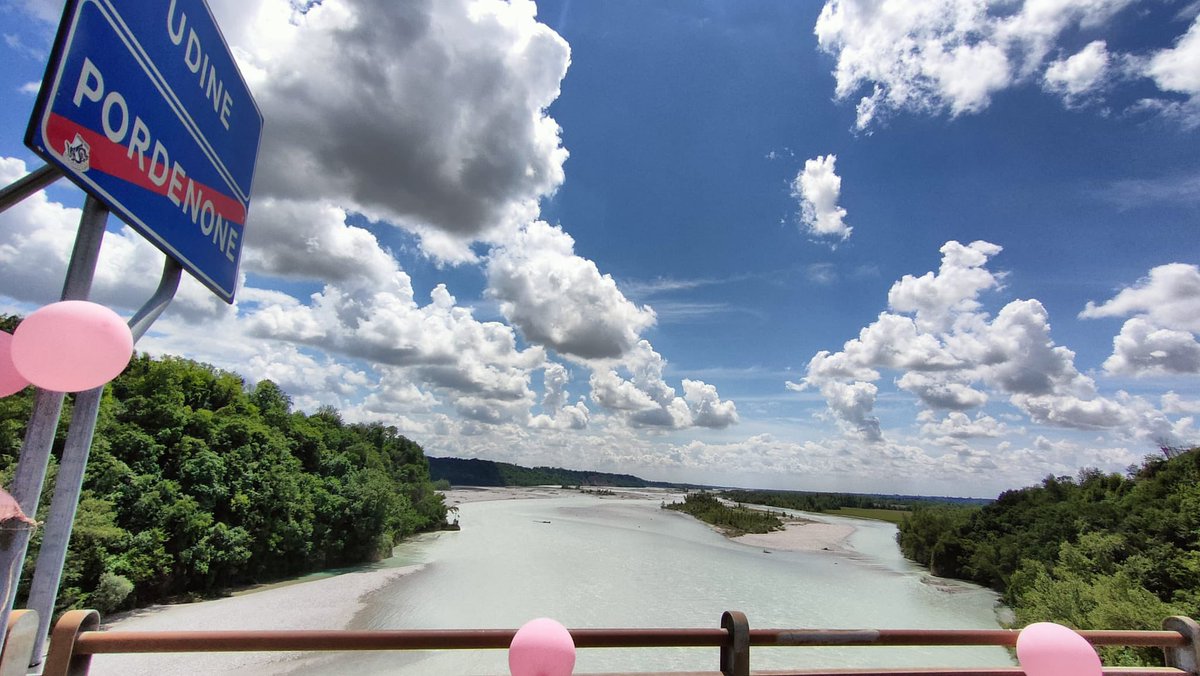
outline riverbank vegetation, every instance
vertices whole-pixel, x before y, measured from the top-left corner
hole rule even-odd
[[[691,484],[679,484],[646,480],[633,475],[568,469],[542,466],[530,468],[509,463],[480,459],[429,457],[430,474],[435,480],[446,481],[455,486],[510,487],[557,486],[572,487],[615,487],[644,488],[649,487],[683,489],[704,487]]]
[[[1157,629],[1168,615],[1200,616],[1200,448],[1168,457],[1151,457],[1123,475],[1084,469],[1077,477],[1047,477],[1040,485],[1002,493],[996,501],[981,508],[919,507],[901,524],[898,539],[905,556],[929,566],[934,574],[974,581],[998,590],[1016,614],[1016,627],[1039,621],[1053,621],[1079,629]],[[1107,663],[1115,665],[1161,664],[1161,651],[1151,649],[1101,648]]]
[[[310,415],[291,410],[290,398],[269,380],[249,387],[238,375],[180,358],[156,359],[141,355],[105,390],[59,596],[59,608],[90,607],[107,612],[190,595],[212,595],[230,587],[288,577],[328,567],[354,564],[387,556],[398,539],[416,532],[445,526],[447,508],[430,483],[426,459],[420,446],[381,424],[346,424],[335,409],[325,407]],[[30,412],[33,389],[0,400],[0,484],[10,486]],[[68,396],[38,514],[39,522],[46,518],[69,416]],[[28,584],[41,540],[36,530],[24,568],[23,587]]]
[[[803,511],[888,521],[898,524],[915,506],[940,505],[975,506],[986,504],[988,500],[964,498],[833,493],[824,492],[734,489],[721,491],[721,497],[736,502]]]
[[[765,533],[782,529],[784,524],[777,514],[761,510],[752,509],[741,506],[727,506],[711,493],[696,492],[686,495],[684,501],[664,504],[664,508],[685,513],[721,529],[726,535],[735,536],[751,533]]]

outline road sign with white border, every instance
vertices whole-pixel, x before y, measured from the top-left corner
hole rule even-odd
[[[224,300],[233,303],[263,119],[204,0],[71,0],[67,6],[26,136],[26,144],[120,216]]]

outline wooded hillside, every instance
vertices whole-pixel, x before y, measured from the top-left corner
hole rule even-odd
[[[929,566],[935,574],[971,580],[998,589],[1015,612],[1018,627],[1037,621],[1053,621],[1079,629],[1158,629],[1163,618],[1173,614],[1200,616],[1200,448],[1171,457],[1152,457],[1123,475],[1084,469],[1077,477],[1048,477],[1038,486],[1004,492],[994,503],[980,508],[920,507],[900,526],[899,543],[906,556]],[[1104,649],[1111,664],[1160,663],[1161,655],[1155,650]]]
[[[335,409],[322,409],[313,415],[292,411],[289,397],[268,380],[248,389],[240,376],[181,358],[155,359],[139,355],[105,392],[59,597],[59,608],[91,606],[105,612],[187,594],[210,594],[226,587],[281,578],[332,566],[351,564],[386,556],[400,537],[445,524],[446,508],[429,481],[427,461],[420,446],[385,425],[345,424]],[[32,387],[0,401],[0,484],[10,485],[30,412]],[[46,518],[58,461],[53,458],[37,518]],[[41,532],[36,530],[24,571],[26,584],[35,562]],[[69,396],[56,442],[55,459],[61,453],[71,404]]]

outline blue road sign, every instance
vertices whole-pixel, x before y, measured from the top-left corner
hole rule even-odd
[[[227,302],[233,302],[263,119],[204,0],[69,0],[27,133],[26,144],[49,162],[62,168],[74,182],[106,203],[117,214]]]

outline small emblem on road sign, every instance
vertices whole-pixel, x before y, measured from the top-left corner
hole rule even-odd
[[[64,155],[69,162],[78,170],[82,172],[88,171],[90,167],[90,146],[82,137],[79,133],[75,133],[73,142],[64,141]]]

